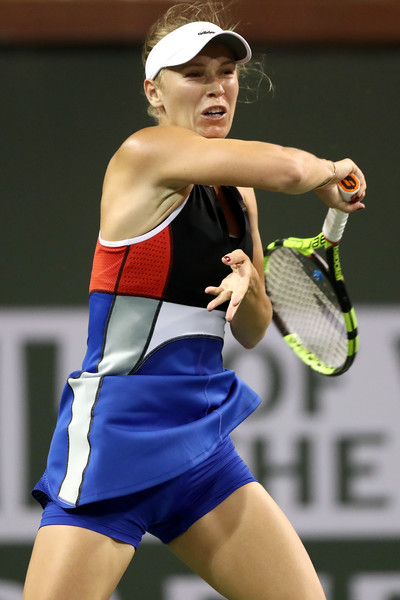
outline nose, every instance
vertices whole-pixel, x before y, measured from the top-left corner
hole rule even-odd
[[[220,81],[216,78],[210,80],[207,86],[207,88],[206,93],[208,97],[219,97],[224,94],[224,90],[223,86]]]

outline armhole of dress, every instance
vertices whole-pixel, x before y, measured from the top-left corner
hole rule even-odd
[[[159,233],[169,225],[179,214],[185,206],[190,196],[186,196],[188,197],[163,221],[157,226],[155,228],[144,234],[139,236],[127,239],[115,241],[110,241],[104,240],[99,231],[99,242],[102,246],[111,247],[118,247],[127,246],[139,243],[149,239],[153,237]]]

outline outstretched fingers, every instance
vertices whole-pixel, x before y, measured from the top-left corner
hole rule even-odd
[[[215,297],[207,306],[207,310],[211,311],[225,302],[230,301],[226,313],[226,320],[230,323],[233,319],[239,306],[247,292],[249,287],[251,275],[251,261],[242,250],[236,250],[231,253],[224,256],[221,261],[226,265],[231,267],[231,273],[224,278],[219,286],[209,286],[205,289],[205,293],[214,295]]]

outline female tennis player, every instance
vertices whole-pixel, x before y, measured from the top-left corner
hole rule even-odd
[[[228,139],[238,94],[238,69],[252,57],[248,42],[220,20],[220,14],[208,3],[177,4],[151,30],[144,49],[145,69],[144,90],[157,125],[136,132],[127,139],[112,158],[106,171],[101,204],[101,220],[90,285],[88,348],[81,369],[69,375],[61,400],[59,414],[44,475],[32,492],[45,508],[25,582],[24,600],[102,600],[110,597],[147,531],[158,537],[168,548],[227,599],[235,600],[324,600],[324,594],[307,553],[288,520],[238,456],[229,433],[257,408],[260,399],[234,372],[224,369],[220,359],[226,322],[240,345],[251,349],[262,339],[271,320],[271,307],[263,284],[263,259],[253,187],[297,195],[314,189],[328,205],[350,213],[362,207],[366,186],[362,172],[350,158],[332,162],[303,151],[262,142]],[[342,200],[335,184],[351,172],[361,181],[361,190],[351,205]]]

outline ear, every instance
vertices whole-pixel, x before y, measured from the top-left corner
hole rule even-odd
[[[155,108],[161,108],[163,105],[161,98],[161,92],[159,87],[155,84],[153,80],[145,79],[144,84],[144,90],[149,103]]]

